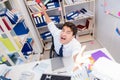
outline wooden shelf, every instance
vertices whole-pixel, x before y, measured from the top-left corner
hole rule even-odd
[[[80,42],[85,42],[89,41],[94,40],[94,37],[89,34],[87,35],[82,35],[77,38]]]
[[[68,7],[77,5],[89,2],[96,1],[94,0],[83,0],[83,1],[72,3],[74,4],[67,5],[69,4],[64,4],[64,7]]]

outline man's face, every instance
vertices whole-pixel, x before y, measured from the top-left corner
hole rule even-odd
[[[61,32],[60,38],[60,42],[63,44],[66,44],[70,42],[73,38],[74,37],[73,34],[72,30],[68,27],[66,26],[64,26]]]

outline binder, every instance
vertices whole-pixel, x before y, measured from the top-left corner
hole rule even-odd
[[[41,27],[47,25],[44,15],[39,16],[35,16],[34,14],[33,18],[34,16],[34,22],[35,20],[36,27]]]
[[[1,17],[5,16],[9,19],[12,24],[16,24],[17,20],[18,20],[18,16],[10,11],[9,9],[5,8],[4,8],[0,10],[0,15]]]
[[[49,9],[59,7],[59,2],[51,2],[47,4],[46,5],[47,9]]]
[[[11,52],[17,50],[15,48],[9,39],[10,38],[4,38],[0,37],[0,40],[7,49]]]
[[[30,54],[31,53],[28,53],[33,51],[33,49],[30,43],[26,41],[22,48],[21,53],[22,51],[23,55],[29,56]]]
[[[18,35],[23,35],[28,33],[29,31],[28,27],[26,25],[24,20],[20,20],[15,26],[13,29],[17,36]]]
[[[12,12],[7,9],[6,14],[6,15],[12,24],[16,24],[17,20],[18,20],[18,16],[17,15],[12,13]]]
[[[51,35],[50,31],[47,31],[39,35],[42,37],[43,40],[49,39],[47,38],[52,37],[52,33]]]
[[[77,11],[73,11],[69,13],[66,15],[67,20],[75,19],[78,15],[79,17],[79,12]]]
[[[55,23],[59,23],[60,22],[60,18],[59,15],[52,15],[54,16],[50,16],[50,19]]]

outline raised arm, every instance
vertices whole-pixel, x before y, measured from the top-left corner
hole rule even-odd
[[[42,11],[45,17],[47,23],[48,25],[51,21],[52,23],[52,21],[46,12],[46,8],[41,2],[40,5],[42,9]]]
[[[41,2],[40,7],[41,5],[41,9],[45,17],[48,28],[52,34],[52,36],[58,36],[58,35],[60,31],[56,26],[54,23],[53,21],[52,23],[52,21],[46,12],[46,8]]]

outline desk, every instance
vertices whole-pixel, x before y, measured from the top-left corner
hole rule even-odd
[[[34,76],[32,80],[40,80],[40,78],[43,72],[44,73],[49,73],[56,74],[57,71],[67,71],[67,72],[62,74],[67,75],[71,75],[72,68],[73,66],[73,62],[71,57],[66,57],[64,58],[63,59],[64,65],[65,67],[56,71],[53,72],[51,69],[51,60],[49,59],[39,61],[35,62],[28,63],[20,65],[13,66],[12,69],[7,76],[7,77],[12,79],[13,80],[19,80],[19,79],[21,75],[21,73],[26,72],[24,71],[28,71],[34,73]],[[114,60],[107,50],[104,48],[100,48],[102,49],[98,49],[90,51],[85,52],[84,55],[90,54],[95,52],[99,50],[104,51],[102,52],[106,53],[106,55],[110,57],[110,58]],[[33,68],[38,62],[41,66],[46,65],[45,69],[44,67],[43,69],[45,70],[37,71],[33,70]]]

